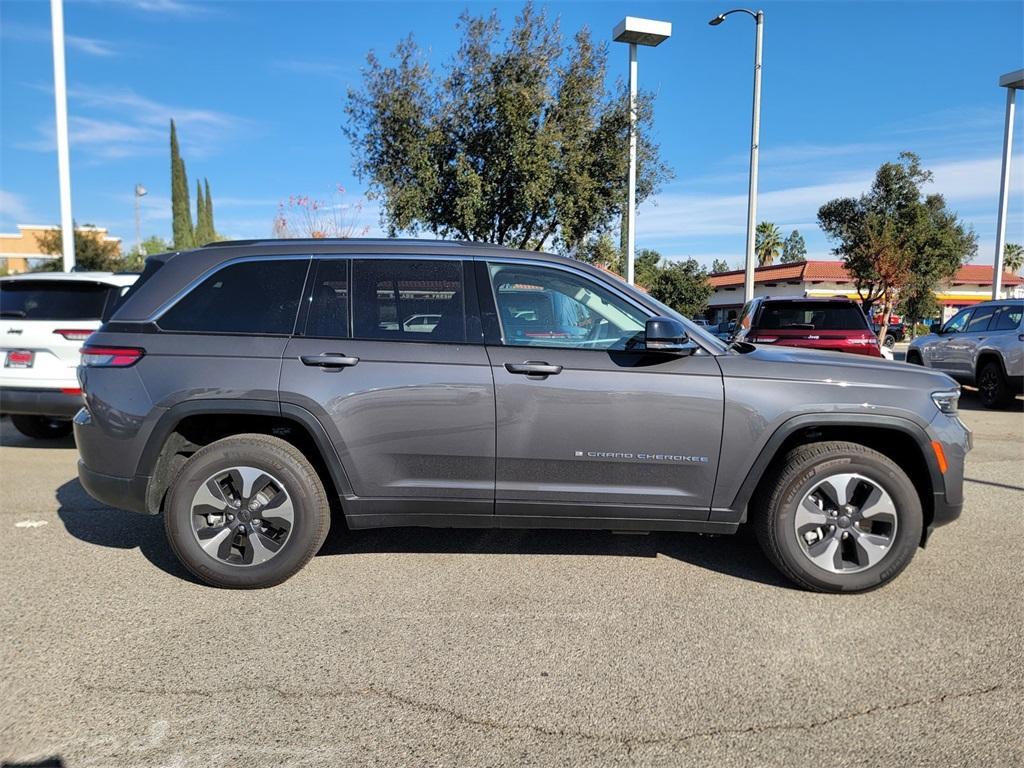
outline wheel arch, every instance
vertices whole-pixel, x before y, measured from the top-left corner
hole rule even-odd
[[[154,514],[161,512],[168,488],[180,468],[196,450],[216,440],[236,434],[253,433],[273,435],[285,440],[300,450],[313,465],[325,487],[332,505],[340,505],[340,498],[351,490],[350,483],[335,449],[322,425],[313,414],[299,406],[268,401],[211,399],[186,401],[170,408],[161,416],[140,458],[138,474],[149,477],[146,492],[146,510]]]
[[[989,362],[996,362],[1004,378],[1007,376],[1005,364],[1001,354],[993,348],[989,347],[980,350],[975,361],[974,378],[976,382],[980,373],[984,365]]]
[[[944,491],[944,482],[927,433],[915,422],[895,416],[876,415],[832,414],[801,414],[788,420],[776,429],[761,450],[728,508],[712,511],[712,520],[746,522],[748,505],[754,496],[764,491],[760,487],[776,464],[794,447],[808,443],[838,440],[864,445],[890,458],[908,474],[920,497],[927,529],[934,517],[935,493]]]

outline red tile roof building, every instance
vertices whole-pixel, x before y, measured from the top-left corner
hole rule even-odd
[[[858,300],[856,285],[841,261],[814,260],[756,268],[755,273],[755,296],[767,295],[782,297],[835,297],[844,296]],[[962,267],[951,281],[936,290],[936,299],[944,311],[944,318],[952,316],[959,309],[991,298],[993,269],[990,265],[970,264]],[[709,277],[714,293],[709,303],[709,319],[716,322],[730,319],[742,307],[744,275],[742,269],[714,274]],[[1002,281],[1004,298],[1024,292],[1024,278],[1005,272]]]

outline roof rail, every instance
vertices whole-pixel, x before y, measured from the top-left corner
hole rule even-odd
[[[400,244],[430,247],[440,247],[461,246],[483,248],[508,249],[507,246],[501,246],[490,243],[481,243],[469,241],[438,239],[406,238],[255,238],[251,239],[222,240],[204,244],[201,248],[206,248],[263,245],[280,245],[284,244],[293,245],[309,244],[320,245],[340,245],[344,244],[355,245],[396,245]]]

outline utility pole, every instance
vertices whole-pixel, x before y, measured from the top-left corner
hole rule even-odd
[[[54,73],[54,83],[60,200],[60,206],[63,253],[63,270],[70,273],[75,266],[74,229],[72,211],[68,127],[64,37],[63,12],[62,0],[51,0],[51,14]]]

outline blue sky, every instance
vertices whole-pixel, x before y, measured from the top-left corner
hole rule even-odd
[[[175,117],[191,182],[205,175],[213,188],[218,230],[232,237],[269,236],[278,203],[292,194],[329,198],[336,184],[345,185],[348,202],[357,202],[364,187],[352,175],[350,149],[340,129],[347,85],[356,84],[368,49],[387,54],[411,30],[439,68],[456,47],[455,21],[464,7],[481,14],[495,7],[510,21],[522,3],[428,2],[256,2],[192,3],[185,0],[128,0],[112,3],[68,0],[65,7],[75,220],[107,227],[130,243],[134,236],[132,189],[144,183],[143,234],[170,235],[167,121]],[[915,150],[936,174],[933,185],[979,234],[978,264],[992,261],[1005,95],[996,83],[1000,74],[1024,66],[1024,2],[769,2],[766,11],[759,217],[804,233],[811,257],[828,258],[829,244],[815,224],[816,210],[830,198],[865,191],[877,166],[904,149]],[[706,21],[731,5],[715,2],[591,2],[541,2],[569,34],[586,25],[600,39],[627,13],[672,21],[673,37],[658,48],[640,50],[640,86],[657,92],[655,132],[676,178],[640,210],[637,246],[656,248],[669,257],[723,258],[736,265],[744,250],[753,21],[738,14],[714,29]],[[47,2],[3,0],[0,4],[0,231],[21,223],[57,223],[59,211],[53,128],[52,65]],[[1008,238],[1024,242],[1024,97],[1019,99]],[[610,78],[626,76],[626,46],[610,46]],[[371,203],[361,213],[361,223],[377,231],[377,211]]]

